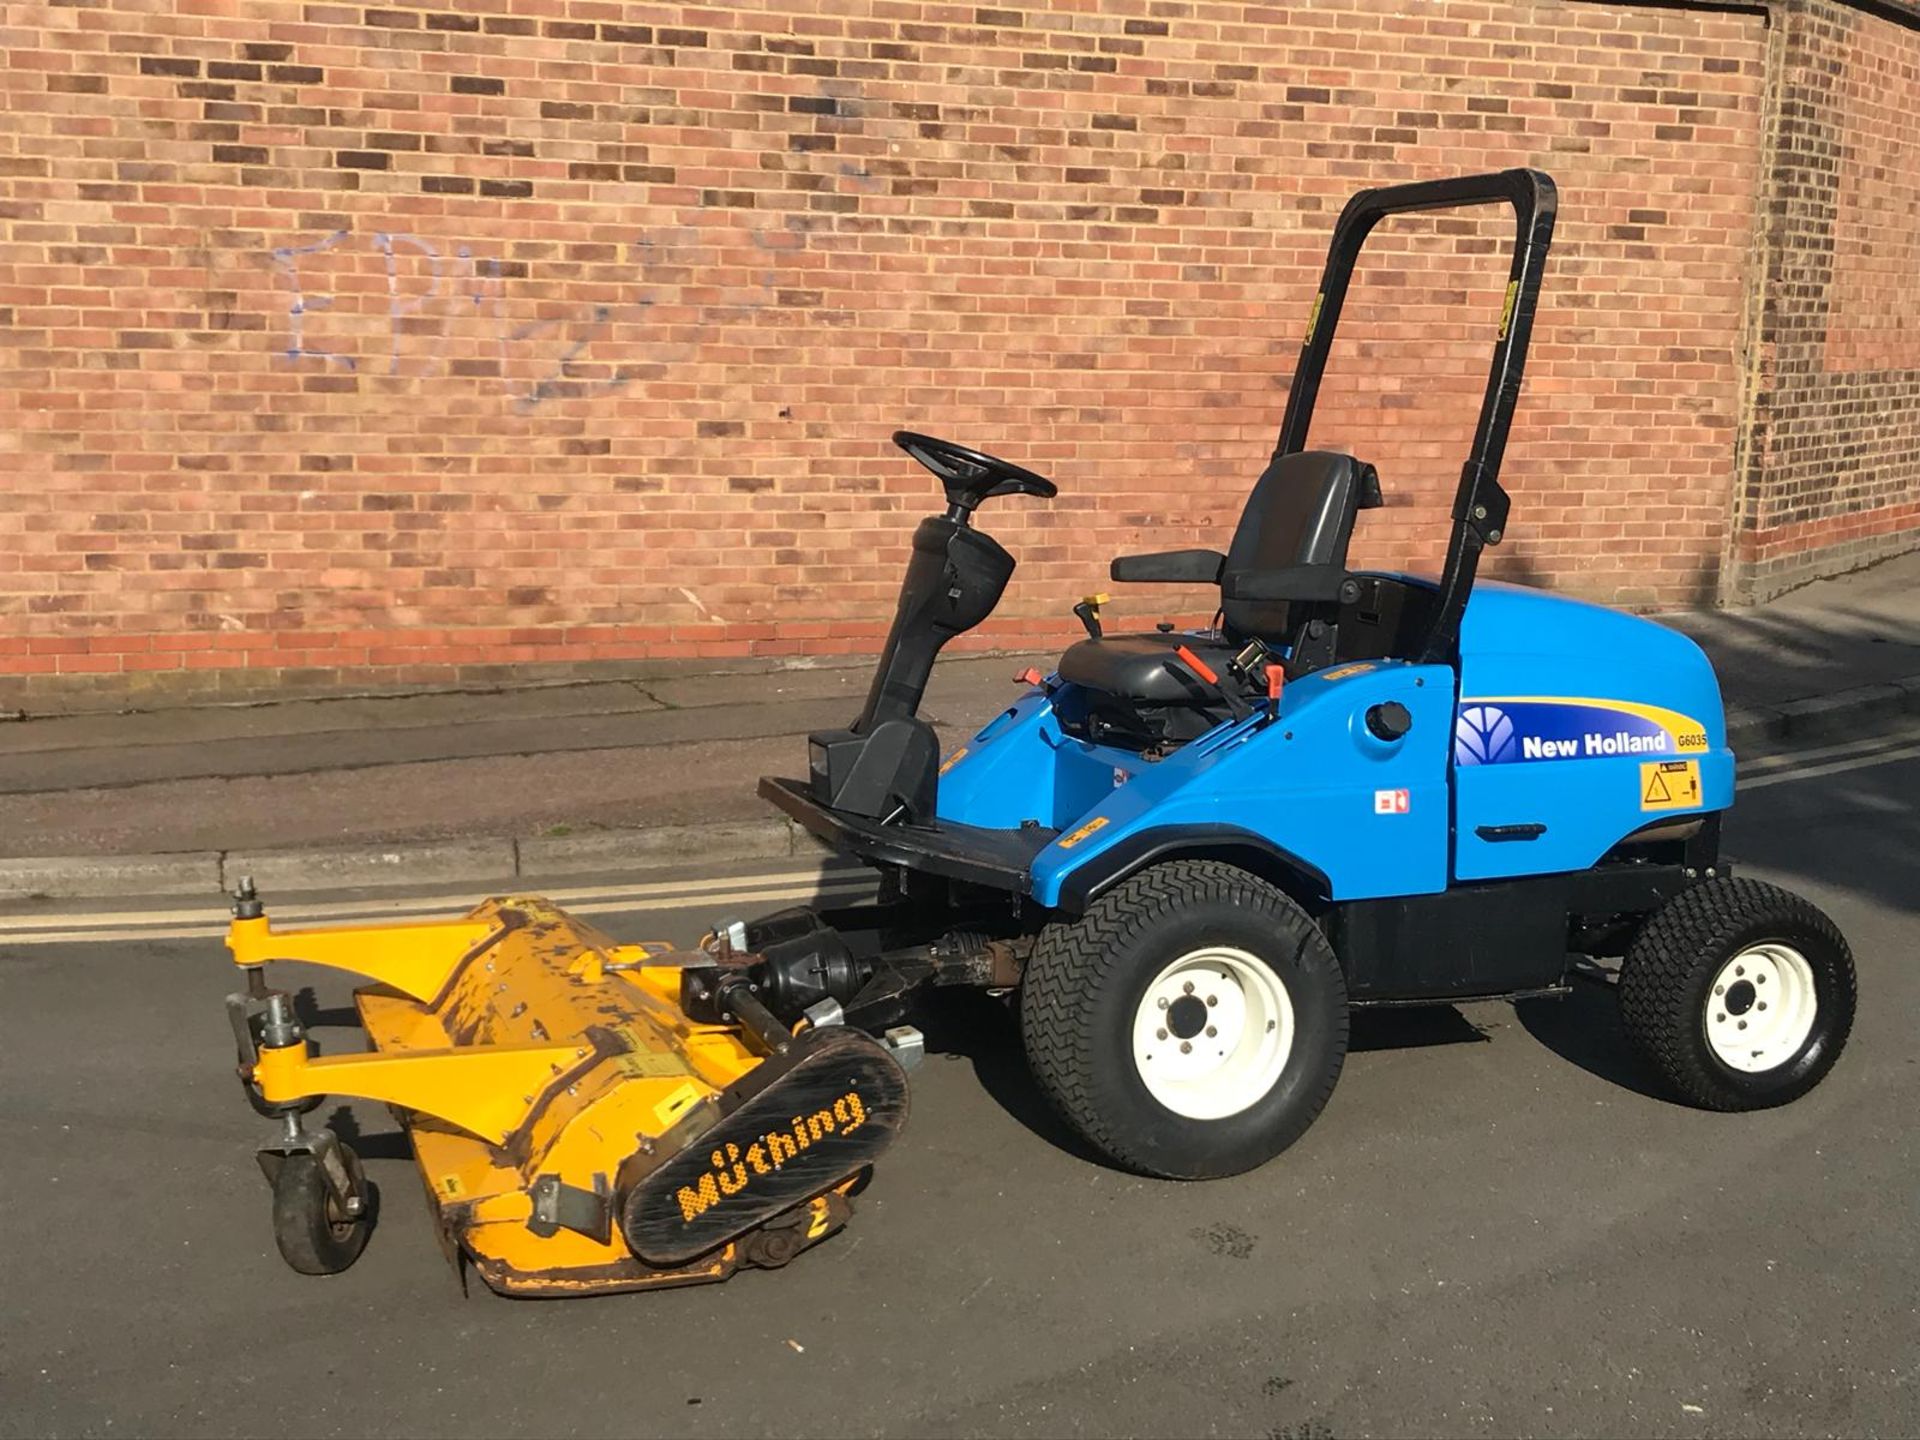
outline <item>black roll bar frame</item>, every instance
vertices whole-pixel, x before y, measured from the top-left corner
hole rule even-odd
[[[1366,239],[1381,220],[1392,214],[1500,203],[1511,204],[1515,218],[1515,237],[1508,283],[1481,410],[1452,510],[1453,521],[1434,620],[1418,659],[1426,663],[1453,663],[1457,658],[1459,629],[1483,548],[1502,541],[1511,502],[1498,477],[1516,403],[1557,208],[1557,187],[1544,171],[1515,167],[1506,171],[1373,188],[1358,192],[1346,204],[1336,224],[1319,290],[1312,308],[1274,453],[1276,457],[1303,450],[1324,371],[1352,276]]]

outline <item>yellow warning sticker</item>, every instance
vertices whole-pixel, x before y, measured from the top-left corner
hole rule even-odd
[[[1312,344],[1317,328],[1324,302],[1324,292],[1318,292],[1311,307],[1305,334],[1303,341],[1303,346],[1308,346]]]
[[[1503,309],[1497,335],[1497,340],[1505,340],[1509,332],[1520,282],[1514,279],[1509,284],[1506,291]]]
[[[1701,804],[1701,783],[1699,762],[1694,760],[1644,762],[1640,765],[1641,809],[1649,811],[1696,808]]]
[[[448,1196],[457,1197],[462,1193],[464,1188],[460,1178],[456,1175],[450,1174],[442,1177],[439,1183],[441,1191]]]
[[[1107,817],[1096,817],[1077,828],[1061,839],[1058,844],[1061,849],[1070,849],[1108,824]]]
[[[689,1083],[678,1087],[654,1107],[655,1120],[663,1130],[668,1127],[699,1099],[701,1093],[693,1084]]]
[[[671,1050],[646,1050],[637,1048],[617,1058],[616,1067],[620,1073],[628,1077],[650,1079],[671,1079],[688,1074],[688,1066]]]
[[[1318,677],[1324,682],[1336,681],[1373,671],[1378,668],[1373,662],[1362,662],[1320,672]]]
[[[938,774],[943,776],[947,773],[965,758],[969,752],[968,747],[959,747],[938,768]]]

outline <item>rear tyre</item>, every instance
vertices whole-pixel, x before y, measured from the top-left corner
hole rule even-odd
[[[1834,1066],[1850,1033],[1856,1006],[1856,976],[1849,948],[1834,923],[1813,904],[1776,886],[1743,878],[1710,879],[1673,898],[1643,926],[1623,962],[1618,992],[1624,1028],[1637,1048],[1676,1095],[1699,1107],[1722,1111],[1752,1110],[1789,1103],[1816,1086]]]
[[[354,1193],[362,1197],[364,1207],[358,1216],[348,1215],[328,1185],[317,1156],[307,1152],[285,1155],[274,1181],[272,1206],[275,1238],[284,1261],[296,1272],[311,1275],[337,1274],[351,1266],[365,1248],[372,1226],[372,1198],[357,1154],[343,1142],[338,1147]]]
[[[1195,1179],[1232,1175],[1262,1164],[1298,1139],[1322,1110],[1342,1068],[1348,1033],[1346,990],[1337,959],[1317,924],[1283,892],[1241,869],[1221,862],[1181,860],[1148,867],[1099,897],[1077,922],[1052,924],[1042,932],[1022,980],[1021,1021],[1028,1062],[1041,1088],[1068,1124],[1111,1161],[1142,1174]]]

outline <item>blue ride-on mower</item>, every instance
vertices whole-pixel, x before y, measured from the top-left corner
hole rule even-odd
[[[1474,582],[1481,553],[1506,535],[1510,502],[1498,479],[1555,217],[1555,187],[1544,173],[1513,171],[1361,191],[1339,216],[1276,445],[1226,546],[1116,558],[1113,582],[1218,587],[1218,617],[1207,629],[1107,636],[1091,600],[1077,609],[1088,633],[983,729],[944,753],[918,710],[939,650],[994,611],[1016,561],[973,521],[984,502],[1055,495],[1042,475],[947,441],[902,431],[893,438],[944,485],[946,509],[918,523],[895,618],[863,708],[848,728],[813,734],[804,778],[762,780],[761,794],[816,837],[880,872],[875,902],[722,924],[694,951],[618,945],[539,900],[496,900],[456,924],[356,933],[273,931],[252,893],[238,895],[231,947],[251,986],[231,1001],[249,1095],[287,1130],[265,1153],[282,1251],[299,1270],[343,1269],[364,1241],[362,1179],[343,1141],[298,1123],[321,1092],[366,1095],[401,1107],[450,1253],[467,1253],[496,1288],[543,1295],[685,1283],[784,1262],[844,1223],[857,1178],[904,1124],[917,1031],[905,1023],[923,986],[975,986],[1014,997],[1033,1076],[1070,1127],[1118,1166],[1165,1177],[1223,1177],[1269,1161],[1315,1121],[1340,1075],[1354,1008],[1564,995],[1583,976],[1614,985],[1626,1033],[1671,1093],[1711,1110],[1747,1110],[1792,1101],[1829,1073],[1852,1027],[1856,980],[1847,942],[1817,907],[1773,885],[1732,875],[1718,850],[1736,779],[1714,670],[1692,641],[1651,621],[1513,585]],[[1302,447],[1362,243],[1384,216],[1490,203],[1512,207],[1516,232],[1488,378],[1438,579],[1347,567],[1357,516],[1382,504],[1382,480],[1363,458]],[[288,999],[260,979],[275,958],[337,965],[382,982],[360,995],[375,1054],[313,1059]]]
[[[816,836],[882,870],[887,903],[859,919],[787,913],[746,929],[777,994],[796,954],[898,976],[886,957],[895,937],[916,932],[927,949],[908,972],[1014,988],[1033,1075],[1069,1125],[1115,1163],[1160,1176],[1223,1176],[1267,1161],[1307,1129],[1335,1087],[1354,1007],[1558,995],[1614,957],[1623,1028],[1672,1091],[1696,1105],[1730,1111],[1780,1104],[1810,1090],[1837,1060],[1855,1013],[1855,976],[1847,942],[1815,906],[1772,885],[1733,876],[1719,854],[1721,816],[1734,802],[1735,771],[1714,671],[1696,644],[1658,623],[1514,585],[1474,582],[1480,552],[1506,535],[1510,502],[1498,479],[1557,207],[1549,176],[1516,171],[1361,191],[1339,217],[1274,452],[1225,548],[1127,556],[1111,562],[1113,582],[1218,585],[1217,622],[1202,632],[1104,635],[1094,606],[1080,609],[1088,634],[1004,713],[942,757],[916,709],[938,648],[992,611],[1015,561],[971,522],[984,500],[1054,495],[1052,482],[1008,462],[914,433],[894,439],[945,485],[947,511],[919,523],[893,629],[861,716],[845,731],[813,735],[807,779],[762,781],[761,793]],[[1384,216],[1477,204],[1509,204],[1517,230],[1487,388],[1456,496],[1440,577],[1348,570],[1346,550],[1359,513],[1382,504],[1382,480],[1363,458],[1302,447],[1361,245]],[[853,1022],[886,977],[833,993]],[[856,924],[881,946],[862,952],[845,938]]]

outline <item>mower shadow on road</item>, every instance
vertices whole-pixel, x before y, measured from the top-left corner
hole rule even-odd
[[[1031,1076],[1021,1042],[1017,1010],[1006,1001],[976,990],[958,987],[931,991],[913,1017],[925,1032],[929,1064],[963,1059],[971,1062],[976,1078],[991,1099],[1032,1134],[1076,1158],[1110,1168],[1112,1163],[1084,1142],[1053,1111]],[[1439,1006],[1358,1011],[1353,1014],[1348,1050],[1349,1054],[1470,1043],[1488,1043],[1489,1036],[1453,1006]]]
[[[1621,1023],[1616,999],[1610,990],[1598,985],[1579,983],[1563,998],[1518,1001],[1513,1008],[1519,1024],[1532,1038],[1560,1058],[1601,1079],[1638,1095],[1668,1103],[1678,1103],[1655,1086],[1634,1052]]]
[[[1401,1007],[1356,1010],[1351,1015],[1348,1054],[1407,1049],[1416,1049],[1463,1043],[1488,1043],[1489,1036],[1452,1005],[1436,1004],[1429,1006]]]
[[[1018,1012],[1009,1001],[972,988],[956,987],[933,990],[918,1005],[915,1021],[925,1032],[929,1064],[961,1059],[970,1061],[979,1084],[996,1104],[1034,1135],[1075,1157],[1110,1169],[1112,1163],[1077,1136],[1053,1111],[1029,1071],[1021,1041]]]
[[[343,1141],[349,1144],[362,1160],[411,1160],[413,1156],[411,1146],[404,1132],[396,1128],[369,1133],[362,1129],[358,1117],[349,1105],[340,1105],[333,1109],[325,1124]]]

